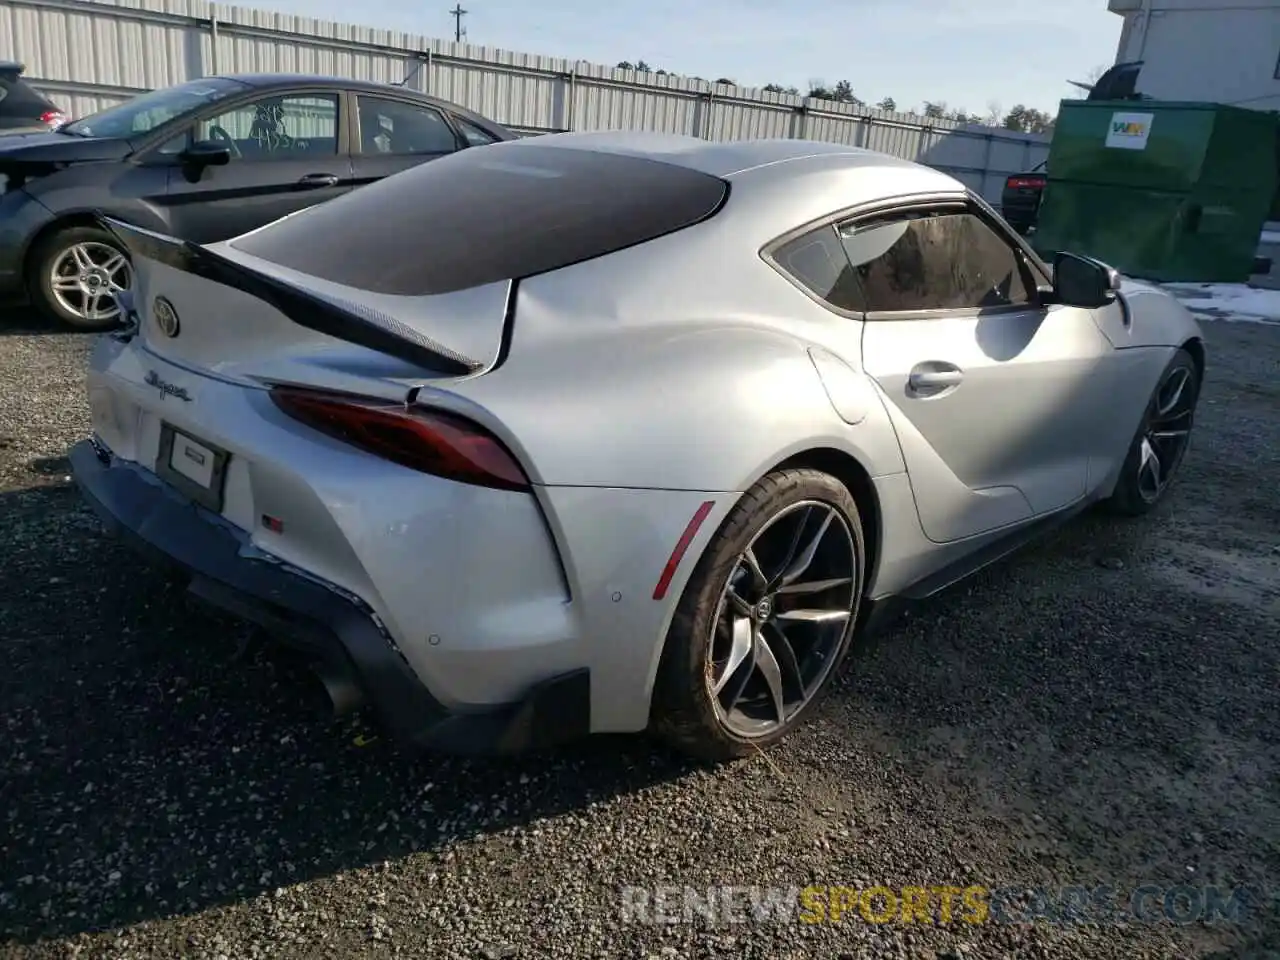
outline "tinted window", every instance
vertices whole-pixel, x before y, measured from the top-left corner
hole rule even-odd
[[[232,149],[232,160],[266,161],[336,156],[337,152],[337,124],[338,102],[335,95],[276,95],[242,105],[197,123],[194,134],[195,139],[227,142]]]
[[[498,138],[482,129],[478,126],[464,119],[455,117],[455,121],[467,143],[472,146],[484,145],[497,142]]]
[[[662,236],[702,220],[719,209],[729,187],[721,179],[693,170],[648,159],[512,141],[481,150],[464,150],[415,167],[319,205],[234,242],[237,249],[291,269],[364,290],[397,295],[438,294],[549,271]]]
[[[15,73],[0,73],[0,102],[5,103],[5,113],[12,115],[26,115],[38,117],[45,112],[58,109],[55,104]]]
[[[854,273],[834,227],[825,226],[788,242],[777,248],[771,255],[779,267],[815,295],[834,306],[851,311],[861,310]]]
[[[383,154],[400,155],[448,153],[458,148],[456,135],[439,111],[425,106],[360,95],[358,99],[358,110],[361,135],[361,152],[368,154]]]
[[[137,96],[123,103],[71,123],[62,128],[63,132],[85,136],[128,137],[147,132],[161,124],[198,108],[247,89],[246,85],[238,81],[218,78],[208,78],[154,91]]]
[[[856,273],[868,312],[988,308],[1028,303],[1030,299],[1018,261],[1011,247],[979,218],[966,212],[891,218],[841,227],[840,238]]]

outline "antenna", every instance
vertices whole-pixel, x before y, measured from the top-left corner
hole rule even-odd
[[[463,8],[460,3],[456,3],[455,8],[449,11],[455,22],[455,41],[460,43],[467,34],[462,24],[465,16],[470,12]]]

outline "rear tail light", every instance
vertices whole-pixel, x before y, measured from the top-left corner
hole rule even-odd
[[[1032,188],[1043,188],[1046,182],[1045,178],[1039,177],[1029,177],[1015,176],[1007,178],[1007,186],[1013,189]]]
[[[56,129],[65,123],[67,118],[61,111],[49,111],[42,114],[40,118],[41,122],[52,129]]]
[[[463,418],[437,410],[417,409],[401,404],[287,387],[274,387],[269,393],[274,403],[284,414],[321,432],[381,458],[418,471],[462,483],[504,490],[528,490],[531,484],[517,461],[499,440],[483,428]]]

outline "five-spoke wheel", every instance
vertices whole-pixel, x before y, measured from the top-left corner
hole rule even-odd
[[[1179,350],[1166,368],[1150,400],[1109,505],[1116,512],[1127,515],[1145,514],[1163,498],[1187,451],[1200,389],[1200,374],[1193,358],[1184,350]]]
[[[849,646],[864,582],[864,540],[857,504],[847,488],[831,475],[813,469],[786,469],[767,475],[740,499],[704,551],[682,595],[667,638],[654,694],[653,725],[684,751],[717,761],[739,756],[783,737],[820,697]]]
[[[841,648],[856,601],[858,551],[852,529],[835,506],[818,501],[799,501],[774,515],[743,550],[724,588],[708,645],[708,684],[719,719],[729,730],[743,737],[758,737],[782,726],[808,703],[825,681]]]

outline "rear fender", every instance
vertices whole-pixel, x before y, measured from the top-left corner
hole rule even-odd
[[[464,411],[504,436],[531,465],[540,482],[550,485],[617,487],[731,492],[744,490],[771,465],[817,447],[837,449],[857,459],[871,476],[903,471],[902,455],[882,404],[869,402],[859,423],[850,424],[839,416],[806,343],[768,326],[718,322],[682,323],[678,328],[659,325],[573,324],[572,334],[553,335],[544,328],[558,321],[549,309],[526,295],[522,285],[511,355],[498,370],[447,388],[466,402]],[[419,393],[419,403],[453,405],[456,400],[427,386]]]

